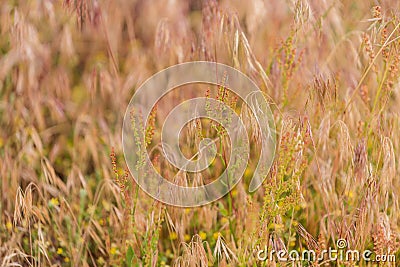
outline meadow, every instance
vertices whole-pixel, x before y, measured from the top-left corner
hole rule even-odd
[[[247,1],[231,0],[114,0],[1,0],[0,5],[0,266],[366,266],[400,266],[400,2],[395,0],[251,0]],[[154,199],[141,190],[127,169],[121,143],[123,118],[128,104],[136,89],[155,73],[175,64],[199,60],[223,63],[239,70],[252,79],[267,97],[275,121],[277,136],[275,160],[261,187],[254,193],[247,192],[254,167],[253,160],[249,163],[241,181],[222,199],[201,207],[183,208],[166,205]],[[167,178],[178,172],[165,161],[160,149],[161,126],[169,110],[184,100],[199,96],[217,99],[238,110],[241,103],[233,93],[223,87],[192,84],[189,94],[177,88],[153,109],[146,133],[146,148],[156,169]],[[181,172],[177,183],[193,186],[208,183],[225,170],[227,160],[225,155],[231,149],[221,125],[203,119],[187,124],[180,141],[185,155],[192,155],[203,138],[219,138],[219,155],[209,170],[196,174]],[[282,261],[276,256],[260,261],[258,251],[265,248],[270,251],[314,250],[317,257],[327,248],[340,249],[339,240],[346,240],[345,249],[372,251],[375,255],[394,255],[397,261],[385,262],[337,259]],[[260,138],[254,129],[250,137],[252,159],[258,157]]]

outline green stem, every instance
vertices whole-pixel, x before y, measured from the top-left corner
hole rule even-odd
[[[368,136],[370,136],[372,132],[371,122],[372,122],[375,111],[378,104],[379,99],[382,91],[383,86],[387,77],[388,71],[388,67],[386,61],[384,66],[385,70],[383,74],[382,78],[376,93],[372,109],[371,113],[371,117],[369,122],[368,125],[369,129],[368,134]]]
[[[228,186],[229,190],[227,199],[228,201],[228,214],[229,228],[232,235],[236,246],[237,244],[237,240],[232,220],[233,208],[233,201],[231,193],[231,187],[228,172],[226,174]],[[219,153],[220,157],[225,169],[226,169],[226,160],[224,156],[223,157],[222,142],[222,136],[220,136],[220,149]]]

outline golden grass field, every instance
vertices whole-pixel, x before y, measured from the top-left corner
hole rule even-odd
[[[251,0],[247,1],[123,0],[1,0],[0,8],[0,266],[357,266],[400,266],[400,86],[399,82],[400,48],[400,2],[396,0],[357,1],[345,0]],[[223,199],[198,208],[181,208],[165,205],[150,197],[137,186],[126,168],[121,141],[122,120],[128,103],[137,88],[154,73],[174,64],[196,60],[215,61],[234,67],[249,76],[267,96],[275,119],[277,134],[276,157],[262,188],[251,194],[247,190],[252,168],[250,163],[241,182]],[[257,251],[262,248],[286,251],[312,249],[318,253],[329,247],[336,248],[338,239],[346,239],[347,248],[372,251],[377,255],[395,255],[397,262],[376,262],[335,260],[282,262],[275,256],[265,261],[257,259]],[[204,135],[218,136],[217,126],[203,119],[201,135],[189,124],[183,142],[189,155]],[[167,110],[160,103],[150,122],[148,149],[159,146],[160,126]],[[211,180],[225,168],[222,159],[214,163],[210,172],[194,176],[181,176],[199,183]],[[153,164],[166,177],[173,172],[159,153],[154,153]],[[163,103],[172,106],[192,96],[177,91],[168,96]],[[196,91],[217,98],[220,89],[203,87]],[[252,154],[257,155],[257,137],[252,137]],[[234,102],[234,95],[228,94],[224,100]],[[221,150],[228,149],[221,140]]]

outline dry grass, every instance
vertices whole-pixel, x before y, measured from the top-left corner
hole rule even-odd
[[[337,239],[345,238],[352,249],[369,249],[381,253],[396,254],[400,261],[400,106],[400,86],[398,82],[400,58],[400,2],[392,0],[373,1],[295,0],[208,1],[72,0],[57,1],[4,0],[0,5],[0,266],[281,266],[281,262],[257,262],[255,250],[260,246],[288,250],[306,248],[319,250],[334,245]],[[248,74],[269,97],[277,125],[279,143],[273,167],[262,189],[251,195],[247,191],[251,168],[235,189],[222,200],[200,208],[185,209],[166,206],[154,200],[138,189],[125,169],[120,139],[123,115],[129,100],[138,86],[154,73],[170,65],[191,60],[210,60],[228,64]],[[148,133],[153,164],[169,178],[174,171],[159,154],[159,126],[170,106],[194,95],[174,93],[168,96],[164,110],[159,106]],[[204,133],[216,137],[220,126],[197,120],[186,132],[187,153],[191,154]],[[222,171],[225,159],[222,155],[212,170],[193,177],[181,173],[181,184],[206,182]],[[199,94],[217,98],[218,88],[199,88]],[[336,261],[327,265],[345,266],[355,264]],[[253,135],[253,153],[257,154],[257,135]],[[223,100],[235,105],[237,101],[230,95]]]

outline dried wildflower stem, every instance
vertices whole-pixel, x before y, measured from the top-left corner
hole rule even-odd
[[[364,80],[367,76],[369,72],[374,65],[374,64],[378,57],[386,47],[391,38],[395,33],[400,26],[400,23],[398,23],[393,30],[385,42],[381,47],[365,71],[358,84],[355,89],[354,89],[352,94],[344,109],[343,114],[345,114],[347,110],[354,98],[356,94],[360,88]]]

